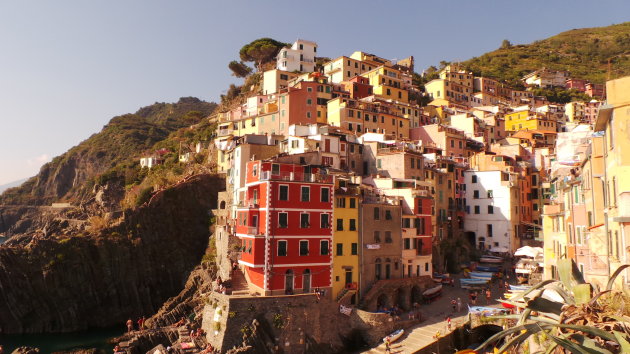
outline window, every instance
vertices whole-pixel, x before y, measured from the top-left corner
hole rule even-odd
[[[280,185],[279,188],[279,197],[278,199],[282,201],[287,201],[288,199],[289,186],[287,185]]]
[[[494,209],[492,205],[488,205],[487,210],[488,208],[488,214],[494,214]]]
[[[341,243],[337,243],[336,246],[336,256],[342,256],[343,254],[343,244]]]
[[[350,220],[349,229],[351,231],[356,231],[356,219],[350,219],[349,222]]]
[[[272,170],[271,174],[274,175],[279,175],[280,173],[280,166],[277,164],[272,164]]]
[[[336,206],[339,208],[345,208],[346,204],[346,200],[345,197],[340,197],[336,199],[338,200],[337,201]]]
[[[306,202],[310,201],[310,187],[304,186],[302,186],[301,189],[301,200],[302,202]]]
[[[385,213],[385,219],[388,220],[392,220],[392,215],[390,210],[386,210]]]
[[[475,199],[479,199],[479,194],[480,196],[479,190],[474,190],[473,194],[473,198]]]
[[[493,190],[488,190],[487,193],[487,198],[493,198]]]
[[[472,175],[471,178],[472,183],[477,183],[477,177],[476,175]]]
[[[474,206],[474,214],[480,214],[480,206],[476,205],[478,206]]]
[[[277,255],[280,256],[287,256],[287,241],[283,240],[279,240],[281,241],[278,241],[278,246]]]
[[[321,190],[321,202],[328,202],[330,201],[329,196],[330,198],[330,192],[329,188],[325,187],[322,187]]]
[[[356,198],[349,198],[350,202],[350,208],[356,208]]]
[[[320,243],[320,255],[321,255],[325,256],[329,254],[329,241],[327,240],[321,240]]]
[[[308,228],[310,225],[309,221],[310,217],[311,216],[307,213],[301,213],[300,216],[300,228]]]
[[[288,215],[286,212],[282,212],[278,214],[278,222],[279,228],[287,228],[288,226]]]
[[[302,256],[307,256],[309,253],[308,245],[308,241],[304,240],[300,240],[299,243],[299,255]]]
[[[352,243],[351,246],[351,255],[358,255],[358,244],[356,243]]]
[[[378,207],[375,207],[373,211],[373,216],[374,220],[380,220],[380,211]]]
[[[392,237],[391,236],[391,231],[385,231],[385,242],[388,243],[392,243],[393,241]]]
[[[336,220],[337,224],[336,230],[339,231],[343,231],[343,219],[338,219]]]
[[[492,237],[493,235],[493,225],[491,224],[487,224],[487,237]]]
[[[374,242],[380,243],[381,242],[380,235],[380,231],[374,231]]]
[[[329,214],[322,213],[321,215],[320,213],[320,228],[327,228],[330,226],[329,219]]]
[[[409,238],[404,238],[404,249],[407,250],[411,249],[411,239]]]

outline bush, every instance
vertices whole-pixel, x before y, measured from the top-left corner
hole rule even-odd
[[[148,202],[153,192],[153,187],[147,187],[143,189],[142,189],[138,195],[135,204],[136,208],[137,207],[145,203],[146,202]]]

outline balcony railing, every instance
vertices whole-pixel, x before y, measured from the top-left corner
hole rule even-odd
[[[257,226],[249,226],[251,227],[247,227],[247,234],[250,235],[259,235],[260,233],[259,227]]]
[[[230,129],[221,129],[217,130],[217,135],[220,136],[226,136],[232,134],[232,130]]]
[[[325,175],[317,173],[315,174],[308,173],[288,172],[280,172],[277,174],[272,174],[272,171],[263,171],[260,176],[260,180],[266,181],[270,180],[283,181],[310,182],[315,183],[332,183],[333,179],[331,175]]]

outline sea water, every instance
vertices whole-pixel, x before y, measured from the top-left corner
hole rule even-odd
[[[109,353],[113,351],[113,346],[107,342],[110,339],[119,336],[123,334],[123,328],[115,327],[117,328],[99,329],[95,329],[82,332],[63,333],[55,334],[34,334],[12,335],[0,335],[0,343],[4,348],[4,353],[10,353],[15,349],[22,346],[36,347],[40,349],[42,353],[51,353],[59,351],[67,351],[75,349],[86,349],[93,348],[102,349]]]

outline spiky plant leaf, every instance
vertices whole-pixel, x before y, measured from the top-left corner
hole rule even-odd
[[[579,284],[575,285],[573,289],[573,293],[575,298],[575,303],[578,304],[584,304],[590,302],[592,298],[591,293],[591,285],[587,283],[583,284]]]
[[[566,324],[560,323],[551,319],[543,317],[537,316],[530,316],[529,319],[541,325],[544,324],[550,325],[557,328],[563,328],[586,333],[596,337],[600,337],[604,339],[616,342],[615,336],[611,333],[592,326],[576,325]],[[488,316],[487,319],[519,319],[521,315],[503,315],[501,316]]]
[[[548,337],[554,341],[558,345],[572,353],[577,354],[600,354],[596,351],[591,351],[590,349],[564,338],[556,336],[550,334]]]
[[[478,352],[483,352],[484,348],[485,348],[491,344],[497,342],[503,338],[512,334],[517,333],[523,331],[522,333],[527,334],[523,340],[527,338],[530,335],[536,333],[545,328],[552,328],[547,324],[542,325],[533,323],[532,324],[528,324],[517,326],[512,327],[498,333],[497,333],[489,338],[483,343],[475,349]],[[493,316],[488,317],[492,318]]]
[[[576,284],[584,284],[585,282],[582,274],[575,263],[572,259],[561,259],[557,261],[557,267],[559,276],[561,281],[565,287],[571,291]]]
[[[527,302],[527,308],[538,312],[549,313],[557,315],[561,315],[562,311],[563,304],[558,302],[552,301],[541,297],[537,297]]]
[[[612,274],[612,275],[607,284],[606,289],[607,290],[611,290],[618,275],[625,269],[629,267],[630,267],[630,265],[626,264],[622,265]]]
[[[572,333],[562,337],[569,337],[577,341],[577,343],[590,350],[589,352],[597,353],[602,354],[614,354],[608,350],[600,345],[592,339],[577,333]]]
[[[617,331],[613,331],[613,333],[621,347],[622,352],[625,353],[630,353],[630,343],[627,339],[627,336],[622,333]]]

